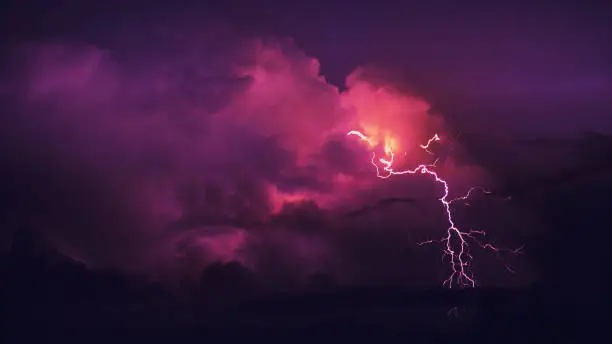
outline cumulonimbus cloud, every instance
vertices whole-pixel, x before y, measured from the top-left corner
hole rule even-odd
[[[61,250],[94,266],[110,266],[136,270],[177,270],[178,264],[198,268],[215,260],[236,260],[263,272],[279,271],[307,273],[319,270],[344,271],[346,276],[359,275],[357,266],[366,266],[357,252],[368,246],[397,253],[410,243],[395,239],[402,231],[435,225],[437,220],[427,221],[418,216],[406,221],[406,211],[356,224],[339,215],[384,197],[413,197],[424,201],[421,206],[434,217],[439,213],[435,199],[439,190],[420,179],[397,179],[385,184],[377,179],[370,163],[371,153],[361,142],[345,138],[346,131],[359,128],[374,136],[392,136],[404,155],[405,165],[432,157],[417,147],[438,130],[449,145],[453,136],[445,135],[442,117],[434,114],[425,100],[397,91],[392,85],[370,80],[363,67],[347,77],[347,90],[342,92],[320,75],[319,62],[285,41],[235,39],[211,47],[198,39],[174,42],[175,51],[151,55],[133,46],[106,50],[94,46],[58,44],[28,44],[14,50],[13,74],[2,81],[8,105],[3,113],[2,143],[3,161],[3,219],[7,226],[26,224],[43,230]],[[462,193],[467,184],[483,179],[484,173],[475,166],[461,166],[447,158],[440,166]],[[381,255],[381,259],[372,258],[364,271],[376,271],[375,266],[389,266],[397,257]],[[370,240],[370,232],[388,239]],[[389,270],[402,271],[403,262]],[[361,228],[350,233],[349,227]]]

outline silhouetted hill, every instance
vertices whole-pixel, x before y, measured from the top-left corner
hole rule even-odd
[[[449,338],[487,342],[501,336],[496,342],[524,341],[536,334],[551,340],[572,332],[560,315],[563,307],[571,307],[572,302],[560,299],[552,290],[538,287],[527,290],[486,289],[452,290],[441,288],[426,290],[411,290],[404,287],[343,287],[334,285],[330,277],[320,274],[312,277],[320,282],[312,291],[267,294],[264,290],[257,290],[252,273],[237,263],[215,264],[207,268],[202,274],[200,287],[194,291],[195,295],[175,295],[160,285],[128,277],[113,271],[94,271],[68,259],[59,265],[20,265],[27,260],[25,253],[15,260],[14,256],[2,256],[2,323],[4,328],[13,330],[23,328],[53,331],[81,328],[130,329],[146,328],[149,335],[160,333],[180,334],[186,331],[195,336],[205,338],[220,336],[238,338],[273,337],[310,339],[322,335],[341,335],[345,338],[411,338],[419,341]]]

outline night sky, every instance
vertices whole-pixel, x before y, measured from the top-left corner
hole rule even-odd
[[[2,71],[0,79],[0,222],[4,248],[17,228],[33,228],[56,249],[92,268],[109,267],[166,281],[197,273],[210,263],[238,261],[274,287],[294,287],[316,272],[323,272],[346,284],[440,285],[451,272],[448,260],[441,261],[442,245],[418,246],[419,242],[444,237],[448,224],[439,200],[444,190],[427,175],[402,175],[380,180],[370,162],[373,153],[384,154],[385,139],[392,143],[398,169],[436,162],[435,171],[449,183],[450,198],[461,196],[475,185],[500,192],[475,193],[469,204],[453,204],[457,227],[487,231],[484,241],[509,250],[524,246],[523,254],[496,253],[472,243],[472,271],[480,285],[529,285],[542,275],[533,238],[553,234],[557,223],[542,204],[553,197],[548,186],[534,196],[527,191],[538,177],[548,181],[561,172],[605,157],[584,147],[585,133],[612,134],[612,36],[607,27],[611,12],[584,1],[546,6],[517,3],[436,1],[406,1],[401,6],[375,2],[307,2],[280,6],[271,2],[224,1],[212,6],[193,1],[146,1],[15,1],[2,5]],[[374,148],[345,133],[357,129],[379,140]],[[431,154],[418,147],[436,133],[442,138],[433,144]]]

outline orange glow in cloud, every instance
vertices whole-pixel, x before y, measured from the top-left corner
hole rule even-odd
[[[473,191],[480,190],[485,193],[490,193],[480,187],[471,187],[465,195],[449,200],[450,191],[448,182],[435,171],[435,164],[425,164],[421,163],[415,168],[399,170],[394,167],[395,157],[393,147],[385,141],[384,146],[385,157],[376,159],[376,152],[372,154],[371,164],[375,167],[377,178],[386,179],[396,175],[402,175],[425,174],[430,176],[443,187],[443,195],[439,200],[446,214],[447,221],[449,225],[445,234],[441,239],[423,241],[419,245],[429,244],[436,242],[443,244],[443,257],[450,257],[451,275],[442,283],[450,288],[454,286],[465,287],[475,287],[477,283],[471,270],[472,260],[468,240],[483,248],[497,253],[505,251],[515,254],[521,253],[521,248],[512,250],[495,247],[489,243],[483,242],[481,238],[487,234],[483,231],[473,230],[464,231],[456,226],[451,205],[458,201],[466,202]],[[346,136],[355,136],[372,147],[376,146],[369,136],[359,131],[353,130],[348,132]],[[437,132],[424,144],[418,145],[424,150],[431,154],[429,150],[431,144],[441,140]],[[509,266],[505,265],[507,270],[513,273],[515,272]]]
[[[362,68],[347,77],[348,90],[341,92],[321,75],[318,61],[300,52],[294,53],[285,51],[282,45],[267,45],[259,42],[253,45],[254,55],[254,64],[236,69],[238,75],[250,78],[249,87],[218,117],[253,128],[267,136],[277,137],[282,147],[296,155],[296,166],[305,167],[315,163],[312,158],[319,154],[324,143],[333,135],[344,134],[350,129],[358,129],[368,134],[367,141],[371,149],[381,147],[388,159],[395,151],[402,154],[393,157],[396,164],[421,160],[425,151],[419,148],[429,137],[429,133],[436,119],[428,113],[430,106],[423,100],[401,92],[392,87],[376,85],[364,77]],[[273,212],[280,211],[283,203],[313,200],[322,207],[338,204],[340,200],[362,183],[356,178],[335,173],[324,176],[325,180],[333,182],[335,195],[312,191],[283,192],[274,185],[269,186],[269,197]]]
[[[433,124],[433,117],[429,114],[430,106],[424,100],[402,93],[391,87],[378,86],[363,79],[361,70],[357,70],[347,78],[348,90],[341,95],[341,105],[353,115],[350,129],[359,128],[368,134],[368,142],[373,147],[381,144],[386,153],[393,151],[400,151],[411,154],[414,150],[424,139],[428,138],[430,128]]]

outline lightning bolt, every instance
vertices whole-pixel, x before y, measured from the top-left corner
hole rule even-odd
[[[444,191],[442,196],[439,200],[445,212],[449,226],[445,235],[441,239],[424,241],[417,244],[420,246],[437,242],[443,244],[443,258],[450,257],[451,274],[442,284],[450,288],[454,286],[463,287],[476,287],[476,281],[470,267],[472,259],[469,248],[472,242],[484,249],[490,250],[497,254],[506,251],[516,254],[521,253],[521,248],[511,250],[498,248],[483,241],[482,237],[486,236],[485,232],[476,230],[464,231],[458,228],[454,221],[451,207],[453,203],[461,201],[466,203],[472,193],[478,190],[486,194],[491,193],[480,187],[471,187],[465,195],[449,200],[449,184],[434,170],[437,160],[432,164],[421,164],[412,169],[394,171],[393,165],[395,156],[390,143],[385,143],[385,157],[377,159],[382,166],[376,163],[376,153],[373,152],[371,163],[376,169],[377,178],[386,179],[394,175],[417,174],[426,174],[432,177],[434,181],[442,185]],[[362,132],[353,130],[348,132],[346,136],[356,136],[361,140],[368,143],[373,148],[377,143]],[[419,147],[433,155],[429,148],[432,143],[441,140],[437,133],[424,144]],[[509,266],[505,264],[507,271],[514,272]]]
[[[436,134],[428,140],[427,144],[423,145],[420,145],[420,147],[430,154],[433,155],[433,152],[430,151],[429,148],[431,144],[435,141],[440,141],[438,134]]]

